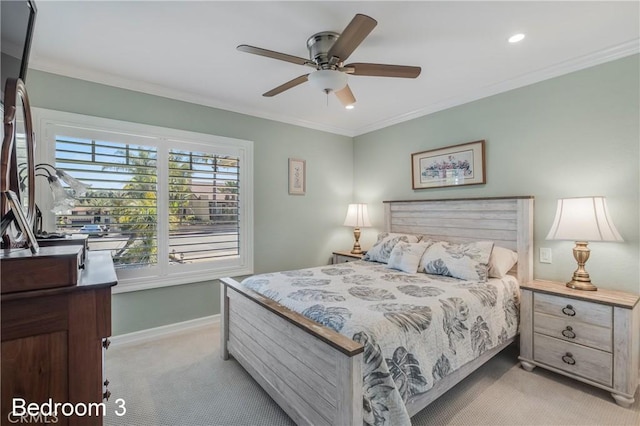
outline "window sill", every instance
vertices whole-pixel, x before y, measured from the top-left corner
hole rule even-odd
[[[152,276],[148,277],[118,279],[118,285],[112,288],[112,294],[132,292],[179,285],[192,284],[209,281],[214,281],[220,278],[229,276],[250,275],[254,272],[251,267],[246,266],[244,267],[231,267],[227,269],[219,269],[206,271],[201,271],[183,274],[174,274],[163,277]]]

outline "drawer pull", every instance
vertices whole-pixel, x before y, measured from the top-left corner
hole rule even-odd
[[[566,307],[562,308],[562,311],[565,315],[570,316],[575,316],[576,312],[572,305],[567,305]]]
[[[572,339],[573,339],[576,337],[576,333],[573,331],[571,326],[567,326],[565,330],[562,330],[562,335],[567,338]]]
[[[563,357],[562,355],[562,361],[567,364],[571,365],[575,365],[576,362],[571,353],[567,352]]]

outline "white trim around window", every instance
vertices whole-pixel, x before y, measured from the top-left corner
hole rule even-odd
[[[253,273],[253,142],[249,141],[155,126],[37,108],[32,108],[36,138],[36,163],[56,164],[56,146],[61,136],[98,141],[154,147],[157,154],[157,235],[158,243],[157,254],[158,262],[143,268],[122,268],[117,270],[119,283],[114,289],[114,293],[133,291],[213,280],[226,276],[248,275]],[[238,195],[227,195],[230,204],[237,201],[237,253],[199,262],[172,262],[168,260],[170,220],[168,211],[169,183],[162,185],[169,180],[169,154],[174,150],[209,154],[237,159],[237,182],[230,183],[238,186],[226,191],[230,193],[236,191]],[[61,225],[52,212],[53,200],[45,178],[37,178],[36,183],[36,201],[42,211],[44,229],[51,232]],[[207,185],[219,185],[214,176],[213,182],[190,182],[192,188],[201,188]],[[178,214],[179,218],[195,217],[194,209]],[[203,206],[202,202],[193,205]]]

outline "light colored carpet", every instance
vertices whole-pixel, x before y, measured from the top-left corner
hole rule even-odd
[[[112,394],[108,407],[104,425],[166,425],[203,426],[264,425],[268,426],[293,425],[292,421],[253,380],[235,360],[221,361],[219,354],[219,329],[215,326],[182,333],[144,343],[118,346],[114,345],[107,351],[106,368]],[[629,409],[618,407],[607,392],[538,368],[529,373],[519,367],[516,348],[508,348],[429,406],[411,419],[415,425],[640,425],[640,395],[636,394],[636,403]],[[127,413],[123,416],[116,416],[115,412],[122,412],[122,401]]]

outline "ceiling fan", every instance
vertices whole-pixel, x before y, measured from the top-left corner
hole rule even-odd
[[[376,26],[378,22],[371,17],[357,13],[341,34],[329,31],[320,32],[311,36],[307,41],[310,59],[295,56],[247,45],[238,45],[237,50],[244,52],[311,67],[317,70],[293,79],[263,94],[266,97],[272,97],[308,81],[313,85],[327,93],[334,92],[342,104],[346,107],[352,106],[357,101],[347,83],[348,75],[386,77],[415,78],[419,76],[422,68],[413,66],[392,65],[368,63],[357,63],[343,64],[346,60]]]

